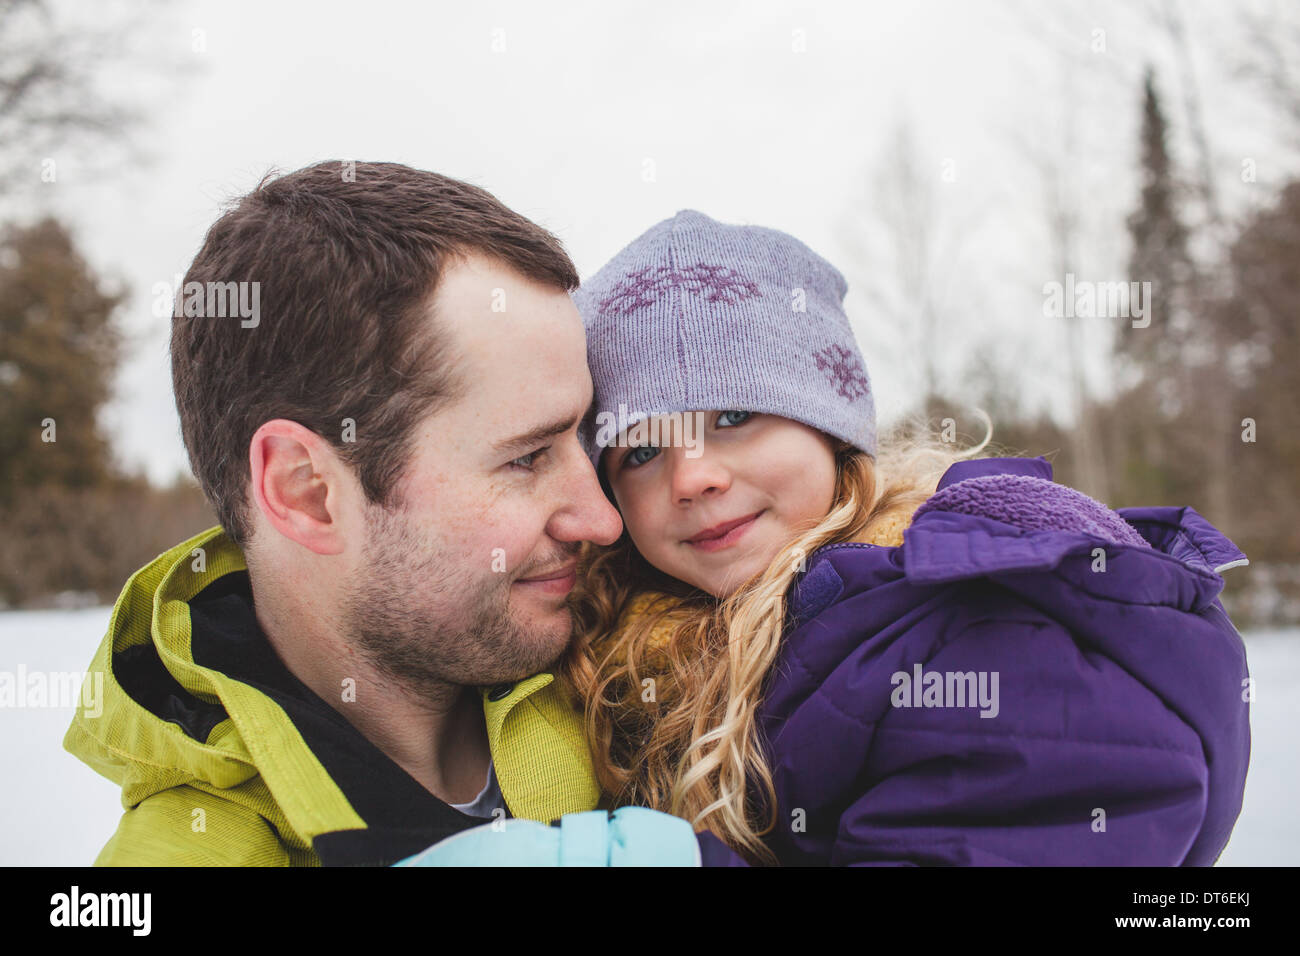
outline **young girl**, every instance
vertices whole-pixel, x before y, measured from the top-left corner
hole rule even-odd
[[[561,673],[582,699],[598,778],[614,806],[634,803],[687,818],[699,832],[705,864],[990,864],[1210,865],[1224,848],[1240,809],[1250,747],[1244,645],[1217,600],[1224,568],[1245,563],[1244,554],[1189,507],[1114,510],[1054,482],[1043,458],[976,459],[941,442],[893,441],[878,447],[870,379],[841,304],[847,287],[838,271],[794,238],[770,229],[723,224],[686,210],[634,240],[575,295],[587,326],[595,402],[583,431],[602,482],[626,523],[617,545],[587,551],[574,603],[581,634]]]

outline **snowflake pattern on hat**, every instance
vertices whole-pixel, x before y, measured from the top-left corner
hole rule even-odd
[[[729,268],[705,263],[698,263],[679,270],[663,266],[648,266],[627,274],[598,305],[602,311],[628,315],[655,302],[667,292],[682,287],[694,295],[705,295],[708,302],[732,304],[759,296],[759,290],[755,283]]]
[[[870,389],[860,358],[837,343],[814,353],[814,357],[817,368],[825,372],[839,394],[852,402],[866,395]]]

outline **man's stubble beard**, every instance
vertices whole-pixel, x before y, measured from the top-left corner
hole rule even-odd
[[[520,679],[548,669],[565,653],[572,619],[559,642],[550,635],[531,634],[512,617],[509,601],[512,579],[504,572],[475,580],[456,567],[438,563],[436,544],[422,536],[403,514],[377,506],[369,508],[364,569],[343,602],[343,616],[348,638],[380,675],[415,696],[441,704],[447,699],[448,685],[483,686]]]

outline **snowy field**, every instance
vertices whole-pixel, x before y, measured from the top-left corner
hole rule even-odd
[[[118,823],[120,790],[62,750],[62,740],[71,719],[72,707],[20,707],[0,706],[0,743],[3,747],[6,784],[0,787],[0,865],[80,865],[89,864]],[[1256,699],[1252,711],[1253,747],[1243,810],[1219,865],[1300,865],[1300,817],[1294,809],[1300,783],[1296,738],[1300,723],[1300,629],[1245,634],[1251,670],[1256,682]],[[0,672],[84,672],[107,625],[109,608],[96,608],[74,611],[0,612]]]

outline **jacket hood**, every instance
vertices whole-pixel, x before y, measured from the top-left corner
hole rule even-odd
[[[1053,483],[1051,465],[1042,458],[1028,459],[989,459],[959,463],[948,470],[935,495],[918,510],[905,537],[907,577],[918,582],[935,583],[979,575],[1053,570],[1069,555],[1082,551],[1093,559],[1104,557],[1092,575],[1100,581],[1107,568],[1104,561],[1124,553],[1150,570],[1142,575],[1144,586],[1161,592],[1167,603],[1197,612],[1208,606],[1223,588],[1221,571],[1247,564],[1246,555],[1191,507],[1127,508],[1113,511],[1078,491]],[[1106,579],[1120,591],[1135,593],[1136,575],[1118,574]]]
[[[162,791],[186,785],[241,801],[265,814],[276,808],[272,821],[288,829],[285,838],[306,845],[321,832],[366,826],[279,707],[258,690],[194,660],[190,602],[206,589],[246,569],[242,553],[220,528],[212,528],[163,553],[128,579],[113,609],[108,631],[91,664],[91,673],[103,673],[102,713],[80,707],[65,738],[65,748],[102,775],[122,785],[124,809]]]

